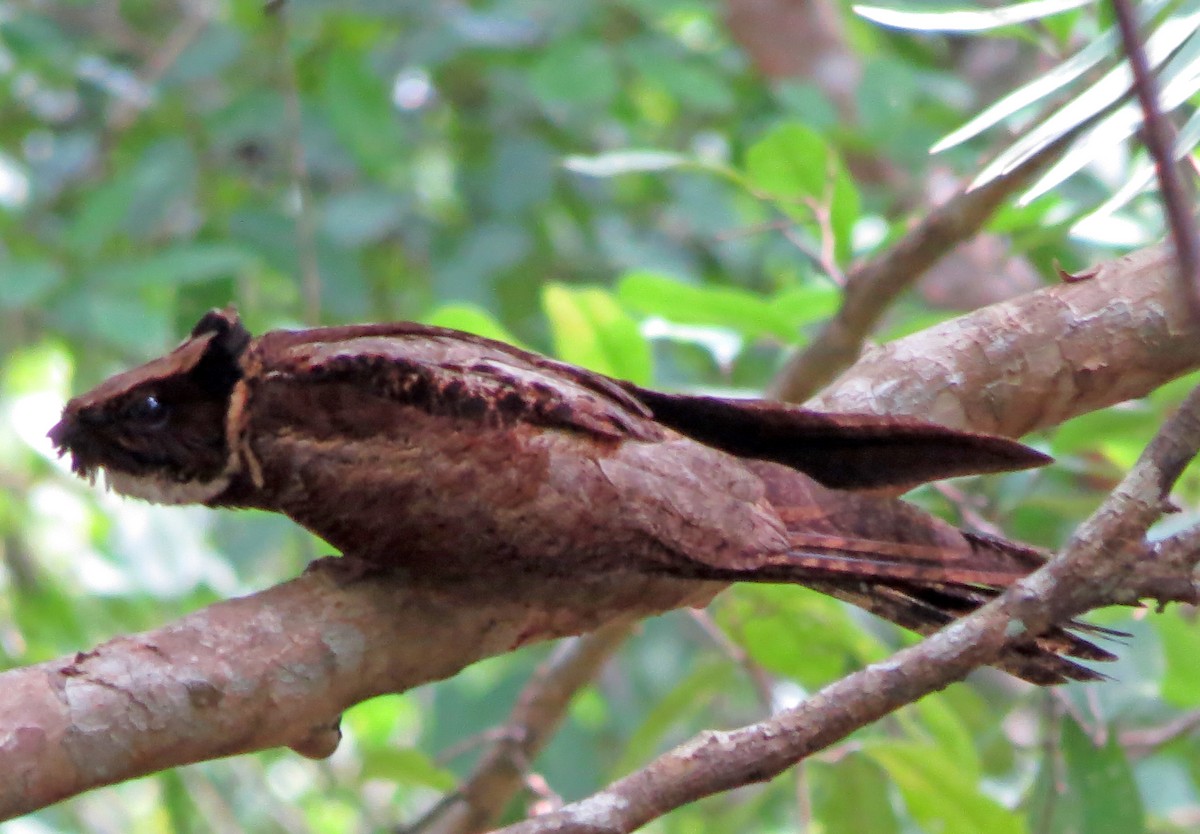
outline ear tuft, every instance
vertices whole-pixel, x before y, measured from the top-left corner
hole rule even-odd
[[[245,349],[251,340],[251,335],[241,322],[236,310],[232,305],[222,310],[214,309],[205,314],[194,327],[190,333],[193,338],[211,333],[215,334],[209,343],[210,348],[219,349],[231,358],[237,358]]]

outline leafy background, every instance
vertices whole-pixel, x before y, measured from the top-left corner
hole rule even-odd
[[[748,4],[684,0],[290,3],[272,14],[256,2],[0,2],[0,664],[7,668],[47,660],[295,575],[323,546],[275,516],[157,508],[118,499],[70,479],[42,437],[68,395],[174,344],[206,308],[235,302],[252,329],[407,317],[499,336],[611,374],[671,389],[761,391],[788,352],[836,307],[843,271],[897,236],[1010,135],[992,130],[931,160],[926,151],[941,136],[1106,27],[1094,10],[1073,10],[1024,29],[972,40],[888,32],[837,7],[847,68],[842,77],[784,77],[736,20]],[[772,782],[686,807],[649,826],[654,831],[1065,832],[1193,831],[1200,817],[1200,744],[1188,734],[1200,707],[1200,635],[1189,611],[1143,617],[1109,611],[1096,618],[1133,633],[1109,683],[1042,693],[990,671],[908,708]],[[479,663],[447,682],[360,705],[345,715],[342,749],[320,764],[280,751],[189,767],[90,794],[1,827],[7,832],[381,831],[416,818],[468,769],[482,733],[500,723],[546,646]],[[555,794],[576,799],[702,728],[748,722],[913,639],[840,604],[798,588],[744,587],[725,593],[703,618],[680,612],[650,621],[573,705],[566,725],[534,766]],[[1042,197],[996,215],[986,236],[953,256],[893,309],[877,338],[888,339],[1039,283],[1162,233],[1153,199],[1133,200],[1088,234],[1070,227],[1122,184],[1137,160],[1120,148]],[[1032,442],[1059,458],[1051,469],[922,489],[913,499],[953,519],[985,520],[1031,542],[1054,547],[1098,501],[1185,389],[1178,382],[1143,400],[1079,419]],[[1184,482],[1182,523],[1193,522],[1200,484]],[[799,54],[817,43],[783,44]]]

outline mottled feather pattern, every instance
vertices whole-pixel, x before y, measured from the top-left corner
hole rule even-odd
[[[662,394],[481,337],[407,322],[271,332],[252,339],[231,309],[206,315],[179,349],[112,379],[69,403],[50,436],[83,475],[105,468],[115,489],[152,500],[260,508],[284,513],[356,560],[406,572],[412,581],[444,585],[483,574],[501,591],[513,575],[671,575],[684,580],[796,582],[855,604],[924,635],[979,607],[1043,563],[1044,555],[1024,545],[962,531],[880,491],[959,474],[1017,469],[1046,463],[1046,456],[1012,441],[898,418],[824,414],[774,402]],[[1012,647],[997,665],[1035,683],[1098,679],[1101,675],[1059,655],[1105,661],[1113,656],[1074,633],[1057,629]]]

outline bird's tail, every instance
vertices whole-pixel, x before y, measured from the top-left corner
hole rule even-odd
[[[768,495],[787,531],[788,548],[761,556],[737,572],[738,581],[789,582],[801,584],[856,605],[905,628],[927,635],[984,605],[1010,585],[1039,568],[1047,557],[1039,550],[1000,538],[962,531],[902,501],[885,496],[829,490],[784,467],[765,463],[756,465],[768,486]],[[1116,636],[1120,633],[1075,622],[1009,647],[995,665],[1016,676],[1039,685],[1102,679],[1106,676],[1072,660],[1112,661],[1116,656],[1080,635]]]

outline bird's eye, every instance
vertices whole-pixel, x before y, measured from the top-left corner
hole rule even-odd
[[[150,394],[133,401],[127,412],[128,418],[153,426],[159,426],[165,424],[168,414],[168,408],[157,396]]]

